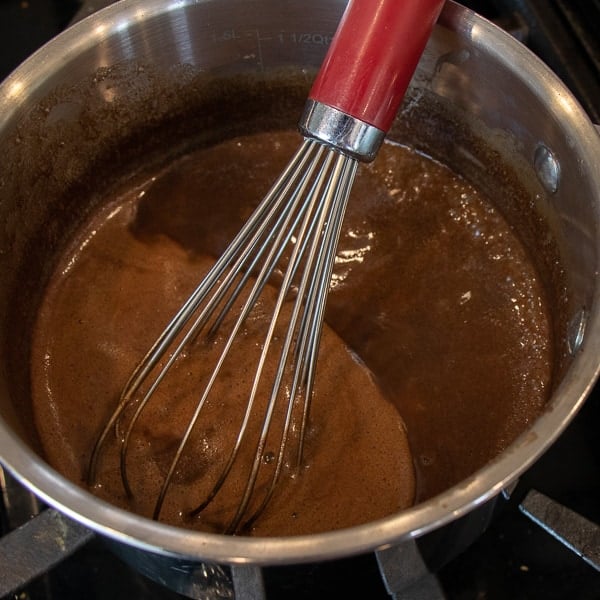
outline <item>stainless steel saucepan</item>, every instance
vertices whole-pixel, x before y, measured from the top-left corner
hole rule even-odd
[[[547,409],[502,455],[445,492],[404,512],[355,528],[309,536],[267,539],[223,536],[187,531],[152,521],[111,506],[63,478],[44,461],[36,441],[28,398],[28,337],[43,286],[57,250],[102,196],[88,182],[93,171],[104,185],[113,173],[157,161],[166,148],[183,151],[187,134],[209,140],[226,130],[238,131],[251,120],[266,128],[279,119],[295,119],[297,98],[282,98],[255,115],[242,97],[220,98],[229,80],[261,81],[274,89],[286,82],[297,86],[299,99],[321,61],[344,7],[343,0],[307,0],[299,3],[269,0],[122,0],[71,27],[32,56],[0,86],[0,276],[0,461],[35,494],[62,513],[115,542],[165,559],[228,564],[278,564],[321,560],[380,549],[429,533],[476,509],[508,488],[558,437],[581,406],[596,379],[600,362],[600,313],[598,291],[600,248],[600,139],[591,122],[563,84],[521,44],[490,23],[451,1],[447,3],[413,81],[390,137],[410,141],[429,152],[441,151],[451,165],[490,188],[526,190],[521,200],[505,193],[503,210],[531,243],[545,245],[527,224],[540,219],[560,254],[563,274],[554,273],[552,260],[546,266],[561,313],[556,326],[557,379]],[[232,115],[223,121],[223,104]]]

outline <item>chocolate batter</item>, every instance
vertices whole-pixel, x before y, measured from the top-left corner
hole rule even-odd
[[[550,326],[541,286],[523,248],[499,213],[474,189],[447,168],[406,148],[386,143],[374,165],[361,170],[354,189],[337,258],[321,352],[303,468],[296,474],[290,460],[270,505],[249,533],[256,535],[284,535],[331,530],[383,517],[455,484],[504,449],[532,420],[546,401],[551,371]],[[260,199],[300,141],[293,132],[274,132],[233,139],[187,156],[154,177],[107,200],[106,209],[93,218],[61,259],[39,315],[32,354],[32,385],[37,426],[49,463],[83,486],[92,447],[133,367]],[[127,464],[133,498],[126,497],[120,480],[117,447],[112,437],[101,457],[94,492],[110,501],[149,516],[172,454],[197,398],[200,374],[211,361],[210,346],[201,341],[177,364],[173,377],[144,413],[133,433]],[[188,515],[208,491],[238,424],[235,389],[226,388],[227,382],[242,385],[252,371],[242,350],[205,422],[196,429],[165,500],[160,519],[184,526],[220,531],[230,517],[246,464],[228,481],[223,500],[192,519]],[[245,342],[251,344],[267,321],[259,318],[248,324]],[[270,437],[258,487],[264,487],[274,443]]]

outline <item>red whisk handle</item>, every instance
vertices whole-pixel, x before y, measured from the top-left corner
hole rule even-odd
[[[444,0],[350,0],[309,96],[312,100],[332,107],[354,118],[387,132],[395,116],[443,5]]]

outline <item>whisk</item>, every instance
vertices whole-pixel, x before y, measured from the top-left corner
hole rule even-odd
[[[248,530],[269,504],[288,460],[296,471],[302,462],[325,308],[344,214],[359,161],[373,160],[394,117],[441,9],[444,0],[351,0],[312,88],[299,127],[305,139],[277,181],[220,258],[164,330],[135,369],[121,393],[117,406],[97,439],[89,464],[88,483],[95,484],[102,452],[113,429],[120,445],[120,470],[124,491],[133,496],[127,469],[132,433],[171,368],[194,348],[200,336],[210,341],[214,363],[207,371],[206,380],[198,382],[198,401],[166,470],[154,508],[153,518],[158,519],[186,448],[220,380],[238,376],[225,366],[239,344],[243,355],[248,356],[244,332],[256,311],[268,313],[263,340],[257,348],[255,365],[240,414],[236,437],[223,455],[221,471],[190,514],[199,516],[222,492],[243,447],[253,448],[245,484],[224,532],[231,533]],[[266,482],[258,485],[259,473],[266,463],[271,463]],[[278,450],[267,453],[267,442]]]

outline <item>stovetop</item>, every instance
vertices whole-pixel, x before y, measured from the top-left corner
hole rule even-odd
[[[518,505],[530,490],[537,490],[595,523],[600,524],[600,388],[598,385],[579,414],[558,441],[520,480],[509,501],[500,501],[498,513],[485,533],[471,546],[436,574],[446,600],[527,600],[600,599],[600,574],[522,514]],[[484,15],[501,22],[524,38],[529,47],[541,56],[569,86],[596,123],[600,121],[600,0],[495,0],[462,2]],[[143,577],[122,562],[97,538],[14,597],[35,600],[89,598],[103,599],[137,598],[167,600],[183,597]],[[265,573],[267,598],[388,598],[374,555],[328,563],[271,569]],[[88,11],[109,2],[102,0],[83,3],[75,0],[0,0],[0,80],[43,43],[64,29],[81,9]]]

